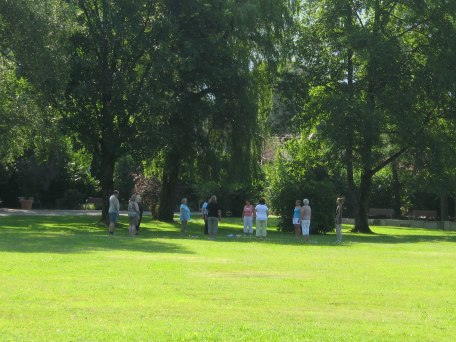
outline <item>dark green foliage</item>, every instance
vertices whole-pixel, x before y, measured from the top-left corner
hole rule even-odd
[[[213,181],[197,185],[198,190],[196,191],[199,195],[202,202],[212,195],[217,195],[218,202],[222,209],[222,214],[224,215],[228,214],[232,216],[239,217],[242,215],[242,211],[246,200],[248,200],[253,204],[255,204],[259,197],[259,189],[255,189],[253,185],[240,183],[224,183],[220,184]]]
[[[60,208],[58,209],[81,209],[82,204],[86,203],[85,202],[85,195],[83,194],[79,191],[75,189],[70,189],[66,190],[63,196],[60,201]]]
[[[292,218],[296,199],[302,200],[305,198],[309,199],[309,204],[312,208],[311,233],[316,233],[319,231],[331,231],[334,227],[334,215],[336,194],[332,183],[329,177],[322,178],[316,177],[315,172],[311,170],[303,173],[299,179],[289,177],[292,176],[286,173],[280,174],[281,178],[280,182],[271,186],[269,190],[269,201],[274,213],[280,216],[279,227],[282,231],[293,231]]]
[[[322,148],[317,141],[303,137],[301,139],[291,138],[287,141],[278,150],[277,156],[273,163],[267,167],[266,178],[266,199],[274,213],[280,216],[279,228],[285,231],[292,230],[292,215],[296,200],[307,198],[312,209],[311,232],[315,232],[319,230],[328,231],[332,230],[334,226],[334,218],[335,202],[337,195],[334,181],[329,175],[330,166],[334,168],[334,162],[324,163]]]
[[[120,201],[128,201],[134,191],[135,186],[134,177],[138,170],[138,164],[131,155],[124,155],[117,160],[114,171],[114,188],[120,192],[119,197]]]

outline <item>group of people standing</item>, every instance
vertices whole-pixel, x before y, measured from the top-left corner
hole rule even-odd
[[[267,234],[267,222],[269,214],[269,210],[265,203],[265,199],[261,198],[258,203],[254,208],[249,200],[246,200],[242,211],[243,231],[245,236],[253,236],[253,221],[256,220],[256,238],[266,238]],[[307,199],[301,201],[296,199],[292,221],[297,239],[303,238],[307,243],[309,241],[312,210]],[[215,239],[218,231],[218,225],[221,220],[221,209],[217,201],[217,197],[213,195],[205,201],[202,207],[202,215],[205,223],[204,234],[208,235],[210,239]],[[138,234],[143,212],[140,195],[133,194],[130,199],[128,206],[129,232],[132,237]],[[119,191],[115,190],[109,199],[109,235],[113,235],[116,222],[120,211],[119,196]],[[181,201],[179,218],[181,223],[181,227],[180,232],[181,236],[185,236],[190,218],[190,210],[187,204],[187,198],[183,198]],[[337,205],[335,218],[336,234],[338,243],[342,242],[342,233],[343,197],[339,197],[336,201]]]
[[[254,207],[248,199],[246,201],[242,211],[242,218],[244,226],[244,235],[247,236],[253,235],[253,220],[256,219],[256,236],[260,238],[265,238],[267,234],[267,220],[269,213],[268,207],[265,204],[265,199],[260,199],[258,205]],[[205,223],[204,234],[208,235],[210,239],[215,239],[218,231],[218,224],[221,219],[221,209],[218,203],[215,195],[213,195],[204,202],[202,206],[201,212]],[[183,209],[181,203],[181,222],[183,217],[182,213],[187,209]]]
[[[295,233],[297,240],[302,236],[307,243],[309,241],[310,229],[311,215],[312,211],[308,199],[304,199],[301,206],[301,200],[296,200],[292,219]],[[335,224],[337,240],[336,239],[337,244],[342,242],[342,226],[343,208],[344,198],[339,196],[336,201],[337,206],[335,216]]]
[[[130,236],[134,237],[139,234],[139,229],[143,214],[143,208],[140,195],[133,194],[129,201],[128,208],[129,230]],[[108,211],[109,219],[109,235],[113,236],[114,232],[115,226],[117,222],[120,210],[119,195],[119,191],[114,190],[112,194],[109,199],[109,207]]]
[[[307,243],[309,240],[310,230],[311,212],[311,208],[309,205],[309,199],[304,199],[301,206],[301,200],[296,200],[295,205],[293,212],[293,216],[292,221],[296,237],[298,240],[302,236]]]

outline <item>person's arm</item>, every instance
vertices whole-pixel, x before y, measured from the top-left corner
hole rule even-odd
[[[221,219],[221,211],[219,208],[218,212],[219,222]]]
[[[341,221],[341,209],[340,205],[338,205],[336,211],[336,223],[340,223]]]

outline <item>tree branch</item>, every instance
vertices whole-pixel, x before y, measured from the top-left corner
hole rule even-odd
[[[407,147],[400,149],[400,150],[385,160],[370,171],[371,175],[374,175],[386,166],[395,160],[399,157],[410,148],[408,147]]]

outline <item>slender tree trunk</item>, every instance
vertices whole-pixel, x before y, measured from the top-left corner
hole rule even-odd
[[[369,198],[370,196],[372,180],[372,176],[368,171],[362,175],[359,190],[359,204],[358,202],[359,214],[357,221],[355,217],[355,226],[353,231],[364,233],[372,233],[369,226],[368,221]]]
[[[394,218],[401,218],[401,185],[399,179],[398,168],[397,161],[395,161],[391,164],[392,170],[393,182],[392,184],[393,188],[392,190],[394,198],[393,202]]]
[[[177,201],[176,196],[180,170],[180,160],[177,153],[170,151],[166,156],[163,170],[162,179],[162,187],[160,195],[158,213],[157,218],[162,221],[169,222],[173,222],[174,211]]]

